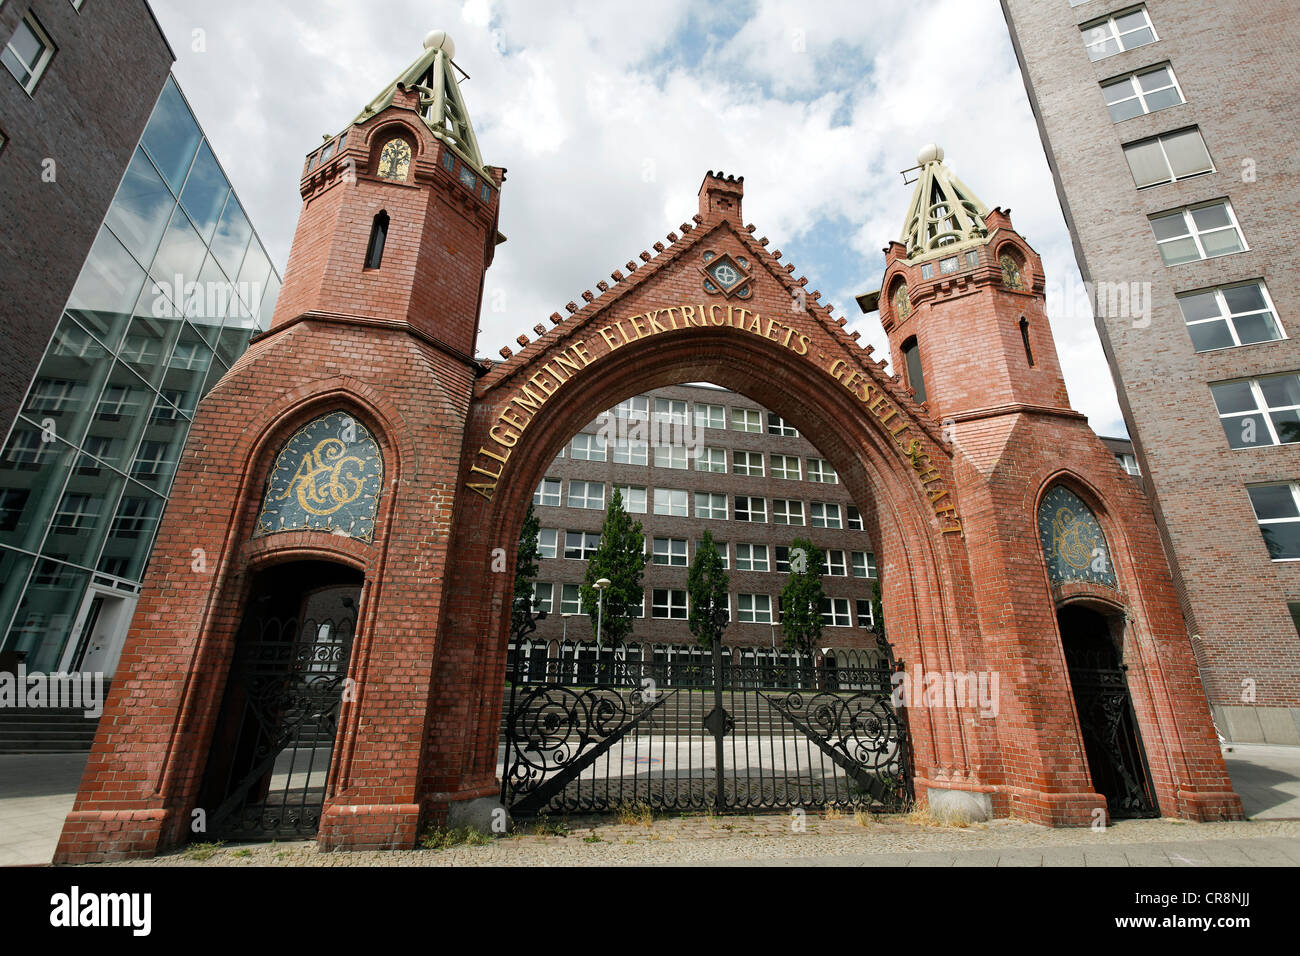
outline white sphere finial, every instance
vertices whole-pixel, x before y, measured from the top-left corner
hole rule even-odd
[[[942,162],[944,158],[944,151],[939,145],[931,143],[922,147],[917,156],[917,162],[920,167],[932,162]]]
[[[447,32],[442,30],[433,30],[424,38],[423,45],[426,50],[442,49],[450,60],[455,58],[455,46],[453,40]]]

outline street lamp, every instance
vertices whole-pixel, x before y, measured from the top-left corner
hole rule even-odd
[[[610,579],[602,577],[594,582],[594,586],[598,592],[598,621],[597,634],[598,656],[601,645],[601,638],[603,619],[603,593],[612,583]]]

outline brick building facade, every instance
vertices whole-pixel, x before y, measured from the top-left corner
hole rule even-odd
[[[888,638],[907,675],[998,672],[1003,689],[997,713],[982,713],[971,700],[917,700],[907,706],[911,785],[920,802],[1059,825],[1086,825],[1138,798],[1148,811],[1195,820],[1239,818],[1150,510],[1138,488],[1068,402],[1045,314],[1042,262],[1000,209],[987,210],[930,151],[902,242],[890,244],[882,313],[896,357],[917,353],[905,381],[894,378],[742,214],[744,179],[710,171],[689,219],[552,316],[492,363],[473,358],[484,272],[491,263],[504,170],[484,163],[457,86],[449,38],[435,32],[414,64],[304,166],[302,215],[273,323],[204,401],[181,464],[138,614],[57,859],[70,862],[148,854],[195,837],[196,824],[266,791],[275,754],[260,758],[236,721],[252,692],[247,669],[290,604],[301,618],[328,593],[338,616],[292,629],[312,668],[336,667],[336,723],[325,722],[331,754],[312,827],[322,848],[411,847],[424,821],[443,821],[454,806],[500,793],[498,749],[514,567],[493,568],[497,554],[513,555],[527,506],[576,434],[619,403],[687,383],[712,382],[779,416],[830,461],[875,550]],[[1090,732],[1093,717],[1070,684],[1091,654],[1121,683],[1131,763]],[[1121,764],[1133,790],[1115,791]]]
[[[1295,197],[1297,111],[1293,94],[1300,12],[1287,0],[1260,3],[1164,0],[1146,2],[1003,0],[1004,11],[1084,278],[1104,348],[1174,569],[1179,596],[1220,733],[1236,741],[1300,744],[1300,448],[1300,348],[1292,331],[1300,288],[1289,262]]]
[[[564,614],[579,614],[577,586],[583,581],[582,549],[599,539],[605,503],[617,486],[627,511],[643,525],[649,558],[644,577],[646,600],[629,642],[680,647],[696,643],[685,622],[687,569],[705,529],[711,532],[727,563],[730,581],[730,624],[724,637],[728,646],[786,653],[779,625],[779,597],[789,572],[789,549],[795,537],[805,538],[827,555],[823,590],[831,603],[824,608],[821,647],[875,653],[871,600],[877,561],[859,511],[831,465],[794,426],[736,392],[696,384],[659,388],[624,401],[580,430],[553,462],[532,500],[541,525],[542,558],[537,576],[538,608],[548,613],[531,638],[536,641],[592,642],[592,631],[584,613],[576,622]],[[653,424],[676,443],[654,444],[641,437],[615,446],[616,435],[649,435]]]

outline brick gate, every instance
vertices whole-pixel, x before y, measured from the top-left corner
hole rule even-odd
[[[797,427],[837,469],[858,504],[878,554],[888,632],[914,692],[905,700],[917,800],[980,815],[1016,815],[1053,825],[1086,825],[1108,805],[1090,772],[1057,621],[1058,608],[1082,603],[1110,619],[1160,812],[1193,820],[1241,816],[1227,778],[1148,503],[1068,401],[1045,311],[1042,263],[1000,209],[987,210],[963,189],[951,208],[921,210],[921,241],[890,244],[880,310],[895,355],[920,355],[910,380],[889,373],[742,215],[743,179],[709,172],[689,220],[552,317],[494,363],[474,357],[484,275],[492,259],[504,170],[483,163],[444,48],[431,47],[338,136],[306,157],[301,188],[305,203],[272,325],[201,404],[173,488],[134,623],[56,860],[73,862],[147,855],[204,835],[203,779],[219,753],[221,706],[260,574],[287,562],[332,562],[363,579],[318,817],[322,848],[411,848],[425,822],[443,820],[452,804],[501,794],[497,758],[516,543],[526,506],[548,464],[574,431],[623,399],[657,386],[705,380],[746,394]],[[995,715],[945,692],[955,675],[998,674],[1002,690]],[[955,238],[932,248],[923,223],[951,214]],[[924,165],[923,185],[948,182],[940,157]],[[933,267],[952,247],[960,250],[959,274]],[[1086,560],[1072,572],[1077,542],[1088,542]],[[329,635],[297,633],[300,644],[325,643]]]

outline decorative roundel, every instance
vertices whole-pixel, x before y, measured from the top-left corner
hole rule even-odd
[[[703,275],[705,291],[730,297],[748,298],[752,294],[748,261],[742,257],[734,258],[725,253],[719,254],[709,250],[702,255],[704,264],[700,270]]]
[[[1038,515],[1038,528],[1051,582],[1055,584],[1080,581],[1116,588],[1117,580],[1104,532],[1092,510],[1075,494],[1067,488],[1057,485],[1044,496]]]
[[[346,412],[336,411],[310,422],[292,436],[277,455],[257,521],[254,537],[294,530],[316,530],[371,541],[384,468],[382,454],[374,438],[362,424]]]

